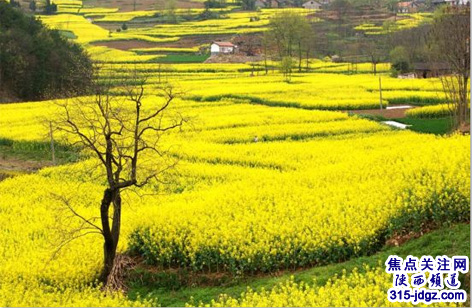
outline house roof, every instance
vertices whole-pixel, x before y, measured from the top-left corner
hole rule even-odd
[[[302,4],[304,5],[301,6],[310,5],[316,4],[320,5],[320,4],[319,2],[314,0],[309,0],[311,1],[308,1]]]
[[[397,3],[397,6],[400,7],[409,7],[414,3],[411,1],[407,2],[401,2]]]
[[[213,44],[215,44],[221,47],[234,47],[235,45],[230,42],[213,42]]]
[[[413,63],[413,68],[416,70],[424,70],[428,71],[433,70],[450,70],[450,66],[446,63],[437,62],[435,63],[431,63],[419,62],[417,63]]]

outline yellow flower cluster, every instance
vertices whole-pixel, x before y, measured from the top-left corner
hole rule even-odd
[[[160,11],[148,10],[146,11],[142,11],[120,12],[112,12],[104,14],[100,14],[104,16],[103,17],[99,19],[97,19],[97,21],[104,22],[125,22],[133,19],[139,17],[151,17]]]
[[[242,294],[240,298],[233,298],[227,295],[221,295],[218,300],[214,300],[209,304],[200,303],[200,307],[414,307],[411,303],[400,302],[392,303],[387,300],[386,294],[388,290],[392,285],[392,277],[381,268],[370,269],[366,266],[364,274],[355,269],[350,275],[345,273],[339,278],[330,279],[325,286],[318,287],[310,285],[306,283],[298,283],[291,279],[274,287],[272,290],[265,290],[255,291],[251,289]],[[436,306],[456,307],[455,303],[443,303],[432,305]]]
[[[163,181],[173,183],[162,188],[168,195],[155,194],[157,186],[148,186],[142,198],[132,193],[124,195],[122,235],[119,250],[132,249],[154,264],[187,267],[194,270],[266,271],[333,262],[374,251],[385,232],[411,224],[408,213],[413,213],[417,224],[431,218],[447,221],[469,218],[469,136],[438,137],[392,130],[380,124],[350,117],[345,113],[252,105],[240,100],[224,100],[217,102],[201,102],[178,100],[171,111],[181,113],[190,119],[190,125],[162,140],[162,146],[181,160],[177,170],[164,175]],[[75,164],[45,169],[36,174],[15,177],[0,182],[0,306],[16,305],[35,306],[60,305],[77,305],[110,306],[149,304],[145,301],[130,303],[119,294],[104,297],[97,287],[92,287],[102,264],[102,239],[97,235],[78,238],[55,254],[60,242],[81,224],[68,210],[59,196],[64,197],[84,217],[96,217],[104,186],[95,173],[100,171],[92,161],[82,161]],[[47,126],[41,122],[54,116],[52,102],[0,105],[0,138],[47,141]],[[144,102],[147,109],[160,100],[152,95]],[[320,131],[331,135],[318,138]]]
[[[49,177],[47,172],[43,175],[25,175],[6,180],[0,183],[0,261],[0,307],[15,306],[31,307],[52,306],[130,306],[155,305],[145,300],[129,301],[124,294],[116,293],[107,294],[101,291],[99,286],[94,283],[101,266],[101,248],[99,236],[93,234],[88,237],[82,237],[59,249],[64,240],[69,240],[78,235],[74,230],[80,227],[80,222],[74,219],[70,212],[65,211],[64,204],[58,199],[57,194],[68,198],[73,206],[84,215],[95,216],[91,201],[99,198],[99,187],[89,184],[76,182],[72,177],[62,181]],[[82,188],[90,191],[89,195],[83,193]]]
[[[96,62],[100,62],[113,63],[113,62],[126,63],[143,62],[158,58],[161,55],[137,55],[133,52],[109,48],[102,46],[95,46],[87,48],[90,55]]]
[[[134,250],[143,255],[152,263],[165,266],[184,266],[197,270],[264,271],[323,263],[347,258],[362,252],[373,251],[386,229],[401,229],[402,221],[409,221],[411,213],[419,221],[430,219],[431,205],[435,205],[435,214],[446,219],[465,219],[468,213],[468,168],[464,165],[468,155],[467,146],[468,138],[457,137],[448,139],[405,133],[390,133],[352,134],[344,138],[340,136],[301,142],[256,142],[230,145],[199,142],[197,134],[191,148],[182,147],[178,155],[190,162],[258,169],[257,173],[242,172],[238,179],[226,184],[215,185],[208,191],[189,192],[183,195],[185,207],[177,200],[150,212],[133,235],[131,244]],[[390,225],[390,219],[401,217],[395,225]],[[453,150],[459,155],[454,158],[449,157]]]
[[[146,300],[140,300],[134,301],[127,299],[126,295],[119,292],[104,292],[98,287],[93,287],[89,285],[84,285],[80,287],[65,287],[49,286],[40,280],[17,280],[9,282],[2,279],[0,286],[0,304],[4,307],[119,307],[148,307],[157,306],[154,302]]]
[[[380,35],[402,30],[413,28],[418,26],[422,24],[431,22],[433,14],[431,13],[415,13],[411,14],[397,14],[398,20],[390,24],[385,22],[383,25],[377,25],[370,23],[365,23],[357,26],[353,29],[360,31],[364,31],[368,35]]]
[[[250,100],[255,103],[261,103],[273,106],[291,106],[312,109],[330,109],[334,110],[363,109],[374,109],[379,108],[379,82],[378,77],[371,74],[360,74],[350,75],[327,73],[301,74],[292,76],[292,83],[285,83],[281,75],[270,73],[266,76],[261,72],[259,76],[250,77],[248,73],[237,76],[220,74],[217,78],[200,75],[201,78],[189,78],[176,74],[174,79],[191,92],[191,97],[198,97],[202,100],[217,100],[223,97],[236,97]],[[412,79],[408,80],[382,76],[382,94],[384,107],[390,103],[415,104],[441,101],[443,96],[438,94],[441,85],[435,82]],[[417,91],[424,85],[428,87],[429,91]],[[173,65],[173,69],[178,70],[186,66]],[[200,85],[204,79],[205,85],[204,89]],[[341,71],[345,66],[336,68]],[[329,63],[323,64],[329,68]],[[248,64],[246,70],[250,71]]]
[[[147,17],[152,17],[159,14],[165,14],[165,10],[151,10],[139,11],[121,12],[115,11],[109,11],[107,12],[103,11],[99,18],[96,19],[97,22],[127,22],[133,20],[134,18]],[[187,9],[175,9],[174,12],[177,16],[182,14],[189,15],[196,15],[201,13],[205,10],[201,8],[191,8]],[[226,8],[211,8],[210,11],[222,13],[232,11],[230,10],[234,7],[230,6]],[[90,13],[85,15],[89,18]]]
[[[410,117],[417,118],[441,118],[449,116],[452,114],[453,106],[449,106],[448,104],[438,104],[440,105],[425,106],[420,108],[416,108],[407,110],[405,114]]]
[[[42,22],[52,28],[62,30],[70,31],[74,33],[77,37],[76,41],[82,44],[97,40],[103,40],[108,38],[110,32],[103,28],[94,24],[90,21],[80,15],[70,14],[59,14],[55,15],[44,15],[38,17]]]

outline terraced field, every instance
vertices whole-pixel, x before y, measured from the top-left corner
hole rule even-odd
[[[61,14],[40,18],[51,27],[72,32],[95,60],[103,64],[100,79],[121,85],[136,72],[147,78],[143,108],[147,112],[162,107],[161,87],[171,84],[182,95],[174,100],[163,121],[178,113],[187,120],[181,130],[164,135],[159,144],[166,158],[176,162],[176,167],[163,173],[160,181],[136,190],[123,192],[123,224],[118,251],[159,272],[174,271],[202,275],[225,275],[235,279],[255,277],[323,266],[374,254],[390,239],[467,221],[470,216],[470,135],[444,135],[422,134],[407,130],[399,130],[349,112],[407,103],[426,107],[410,110],[413,116],[422,117],[443,112],[445,101],[439,80],[401,80],[388,76],[389,64],[379,64],[378,69],[382,82],[382,101],[379,92],[379,75],[372,75],[370,63],[359,64],[355,73],[348,64],[309,59],[310,72],[295,72],[288,83],[276,69],[265,72],[264,63],[246,64],[159,64],[153,62],[158,55],[145,53],[146,48],[125,51],[93,44],[106,41],[139,40],[158,44],[177,41],[196,32],[209,35],[263,32],[274,9],[256,13],[228,12],[225,19],[136,28],[111,33],[101,25],[105,22],[125,22],[138,18],[154,16],[156,11],[121,12],[108,8],[82,7],[82,1],[58,2]],[[77,160],[63,165],[44,168],[35,173],[10,177],[0,181],[0,306],[149,306],[163,304],[152,290],[142,294],[104,291],[97,281],[102,267],[103,238],[95,232],[80,237],[74,232],[84,227],[77,215],[97,220],[98,208],[106,184],[92,154],[83,151]],[[361,267],[319,286],[288,279],[268,290],[250,290],[242,294],[228,294],[200,303],[182,295],[188,305],[238,306],[298,306],[311,305],[330,306],[403,305],[386,301],[386,291],[392,278],[379,267]],[[0,105],[0,141],[32,152],[49,147],[51,127],[47,123],[58,118],[58,100]],[[60,145],[77,141],[55,131],[55,141]],[[114,95],[121,99],[123,111],[131,105],[116,88]],[[68,236],[75,238],[63,247],[59,245]],[[248,22],[255,13],[261,18],[257,21]],[[76,210],[72,216],[63,205]],[[160,162],[143,160],[151,166]],[[199,46],[189,46],[192,53]]]

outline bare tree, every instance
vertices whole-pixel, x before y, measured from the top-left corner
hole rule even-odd
[[[299,34],[297,37],[298,60],[298,72],[302,72],[302,62],[304,54],[306,54],[307,68],[308,66],[308,59],[310,50],[310,46],[314,40],[313,29],[305,17],[305,19],[301,18],[298,25]]]
[[[305,48],[304,44],[308,41],[312,31],[310,24],[305,16],[289,11],[284,11],[271,18],[268,27],[269,29],[267,34],[274,43],[278,58],[281,59],[286,56],[295,57],[297,52],[299,56]]]
[[[271,45],[272,42],[270,36],[266,33],[268,32],[264,32],[264,33],[262,36],[262,41],[263,51],[264,61],[265,75],[269,74],[268,73],[268,58],[269,60],[272,44]]]
[[[101,281],[106,285],[111,271],[114,265],[118,243],[120,238],[122,203],[122,190],[129,188],[139,188],[155,181],[159,182],[163,173],[174,166],[176,162],[169,158],[168,152],[162,148],[161,137],[168,132],[181,127],[185,120],[178,114],[170,116],[170,106],[178,94],[169,86],[160,88],[162,102],[155,102],[145,98],[145,90],[146,80],[139,77],[135,71],[130,73],[126,86],[114,88],[112,82],[103,82],[96,85],[95,94],[92,98],[75,99],[60,104],[60,115],[59,120],[55,122],[57,129],[62,132],[77,145],[89,152],[96,160],[106,185],[99,208],[100,212],[100,223],[77,214],[76,217],[83,221],[83,225],[102,235],[104,242],[104,267],[100,277]],[[74,213],[74,209],[66,202],[67,207]],[[113,95],[117,91],[121,96]]]
[[[246,35],[241,35],[237,37],[234,41],[234,42],[238,47],[239,51],[244,53],[248,56],[256,56],[260,51],[261,47],[263,43],[262,40],[263,38],[259,35],[252,34],[248,34]]]
[[[266,35],[265,40],[266,40],[264,48],[268,49],[266,47],[271,40],[275,47],[277,58],[281,60],[287,57],[298,57],[298,71],[302,72],[302,62],[304,56],[309,56],[311,46],[314,40],[313,29],[306,17],[293,12],[287,11],[288,12],[277,13],[270,21],[269,26],[269,30]]]
[[[435,19],[431,28],[430,37],[430,41],[432,52],[432,68],[441,66],[445,66],[450,70],[450,74],[440,76],[446,98],[453,116],[453,129],[459,128],[469,121],[469,111],[470,95],[469,90],[470,66],[470,12],[469,7],[457,7],[446,7]]]
[[[375,76],[377,73],[377,65],[383,61],[387,60],[387,53],[385,49],[385,37],[377,37],[373,38],[366,39],[360,47],[361,48],[361,52],[367,56],[372,65],[372,72]]]
[[[288,83],[289,82],[291,81],[292,71],[293,64],[293,60],[291,57],[285,56],[280,62],[280,70],[282,73],[284,77],[284,81]]]

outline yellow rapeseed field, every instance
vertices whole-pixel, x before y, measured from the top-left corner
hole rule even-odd
[[[152,186],[145,189],[148,194],[160,190],[160,195],[151,194],[141,197],[131,193],[124,195],[123,233],[119,251],[131,250],[142,255],[147,261],[161,267],[176,266],[198,271],[206,270],[241,272],[265,271],[326,263],[374,251],[385,234],[406,226],[413,226],[427,219],[460,220],[469,216],[469,137],[459,136],[443,137],[396,131],[383,125],[349,116],[345,113],[254,105],[235,100],[212,102],[178,101],[173,108],[191,118],[191,125],[165,139],[164,144],[180,160],[177,169],[165,175],[165,180],[172,184],[162,187]],[[0,182],[0,247],[1,306],[53,305],[74,306],[102,305],[118,306],[155,304],[142,299],[131,303],[122,295],[105,296],[94,283],[101,266],[101,237],[94,235],[78,238],[56,253],[61,238],[80,223],[64,213],[64,205],[57,196],[64,196],[83,216],[95,217],[104,184],[87,170],[94,170],[93,161],[86,160],[70,165],[45,169],[36,174],[20,176]],[[27,140],[47,140],[47,128],[40,121],[54,115],[51,102],[0,105],[0,137]],[[372,295],[372,303],[385,303],[385,294]],[[146,104],[153,106],[160,98],[150,97]],[[358,305],[357,299],[346,299],[345,305]],[[327,292],[337,292],[337,285],[327,285]],[[272,303],[284,303],[279,298]]]
[[[255,291],[251,289],[241,295],[241,298],[236,299],[226,295],[221,295],[219,299],[213,301],[209,304],[200,303],[200,306],[209,307],[345,307],[349,306],[360,307],[413,307],[412,303],[389,302],[384,295],[391,286],[391,275],[386,274],[382,268],[376,268],[372,269],[365,267],[366,273],[361,275],[356,269],[348,276],[345,272],[341,277],[330,280],[325,286],[319,287],[314,287],[304,283],[297,283],[292,279],[278,285],[271,290],[265,290]],[[442,305],[431,305],[434,306],[456,307],[454,303],[445,303]]]
[[[134,70],[148,78],[144,108],[156,108],[162,101],[155,86],[168,82],[183,93],[168,111],[184,115],[188,121],[182,130],[163,137],[160,144],[179,164],[162,175],[162,183],[123,193],[122,233],[118,250],[138,255],[145,262],[159,268],[179,268],[195,272],[225,272],[241,275],[321,265],[373,253],[393,234],[420,229],[425,222],[448,223],[468,220],[470,213],[470,137],[461,135],[441,136],[402,131],[350,114],[348,110],[375,109],[397,103],[415,102],[419,104],[444,103],[439,80],[402,80],[386,76],[390,64],[379,64],[377,68],[382,79],[382,101],[380,97],[379,75],[373,75],[370,63],[360,63],[354,70],[350,64],[309,59],[312,72],[294,73],[289,83],[274,69],[265,74],[264,63],[223,64],[219,63],[179,64],[152,63],[161,55],[139,54],[146,49],[124,51],[94,44],[113,40],[137,40],[151,42],[174,42],[196,32],[209,35],[263,32],[275,10],[264,9],[259,12],[229,12],[226,18],[109,32],[92,19],[101,14],[101,21],[123,22],[155,15],[155,11],[118,12],[102,8],[82,8],[82,1],[59,2],[59,14],[40,17],[49,27],[72,32],[95,61],[110,64],[101,71],[101,78],[119,83]],[[99,217],[99,206],[105,184],[93,159],[84,152],[81,160],[70,164],[45,168],[35,173],[16,176],[0,182],[0,306],[150,306],[159,304],[159,299],[139,298],[131,302],[123,292],[104,292],[97,281],[102,264],[102,237],[96,234],[79,237],[63,246],[64,239],[73,238],[81,222],[64,207],[65,199],[82,217]],[[385,291],[390,278],[378,269],[368,269],[366,274],[353,273],[330,281],[326,286],[316,287],[291,281],[269,290],[250,290],[237,299],[225,296],[209,304],[216,306],[327,306],[332,305],[351,306],[388,305]],[[10,141],[25,147],[40,142],[49,142],[49,122],[57,117],[56,101],[0,104],[0,142]],[[429,16],[412,15],[400,22],[407,28]],[[413,115],[442,107],[438,105],[407,111]],[[162,49],[158,47],[147,51],[176,51],[173,47]],[[65,142],[64,136],[56,133],[56,142]],[[184,51],[196,51],[196,45]]]

